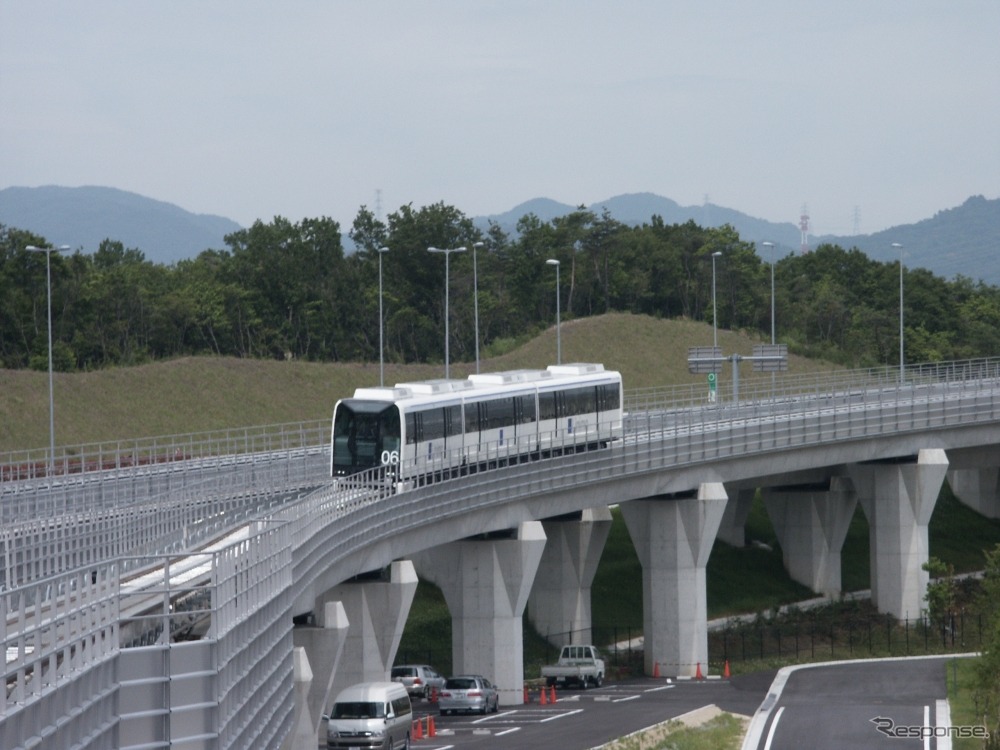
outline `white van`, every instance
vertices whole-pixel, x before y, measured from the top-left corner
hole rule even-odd
[[[410,747],[410,735],[412,720],[411,704],[406,688],[398,682],[372,682],[353,685],[340,692],[335,701],[328,718],[327,737],[328,750],[352,750],[364,748],[377,748],[381,750],[405,750]]]

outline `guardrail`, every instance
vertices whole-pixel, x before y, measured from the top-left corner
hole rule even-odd
[[[214,431],[63,446],[56,446],[56,456],[51,456],[49,449],[34,449],[0,452],[0,484],[30,480],[44,480],[53,475],[57,477],[93,472],[126,470],[144,466],[176,463],[212,457],[249,455],[316,446],[329,442],[330,420],[315,420],[307,422],[279,424],[227,429]]]

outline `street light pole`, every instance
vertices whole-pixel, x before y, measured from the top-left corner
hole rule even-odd
[[[57,252],[68,251],[70,246],[65,245],[55,248],[42,248],[29,245],[24,249],[35,252],[42,252],[46,253],[47,287],[47,324],[48,346],[48,378],[49,400],[49,432],[50,442],[49,465],[49,476],[54,475],[55,455],[54,403],[53,372],[52,318],[51,301],[51,269],[50,258],[53,251]]]
[[[903,245],[900,243],[891,243],[891,247],[899,249],[899,381],[901,386],[904,382],[905,378],[904,349],[904,298],[903,275]]]
[[[379,261],[379,342],[380,364],[380,387],[384,385],[384,364],[383,341],[384,335],[383,330],[384,326],[383,307],[383,284],[382,261],[382,255],[390,249],[384,246],[377,249]]]
[[[455,248],[449,248],[445,249],[433,247],[429,247],[428,251],[434,253],[443,253],[445,257],[446,272],[445,275],[445,378],[450,379],[449,320],[449,258],[451,253],[456,252],[464,252],[467,248],[463,246]]]
[[[560,287],[560,261],[556,259],[547,259],[546,264],[554,266],[556,270],[556,290],[557,308],[556,312],[557,332],[557,365],[561,365],[561,322],[560,318],[561,312]]]
[[[713,347],[717,349],[717,318],[716,295],[716,258],[722,255],[721,251],[712,252],[712,294],[713,316]]]
[[[479,330],[478,297],[477,253],[476,255],[476,249],[484,246],[484,242],[476,242],[471,246],[473,247],[474,279],[474,320],[475,342],[476,373],[479,374],[480,370],[480,360],[479,345],[480,341]]]
[[[771,281],[771,344],[776,344],[775,325],[775,288],[774,265],[774,243],[765,240],[762,245],[770,249]]]

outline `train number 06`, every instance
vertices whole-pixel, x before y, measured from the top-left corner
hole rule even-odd
[[[381,461],[382,465],[397,465],[399,462],[399,451],[389,451],[387,450],[382,452],[381,457]]]

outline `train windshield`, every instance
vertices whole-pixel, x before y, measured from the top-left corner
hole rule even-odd
[[[400,445],[400,423],[399,410],[394,404],[383,402],[346,399],[339,403],[334,416],[332,468],[334,475],[346,475],[398,461]]]

